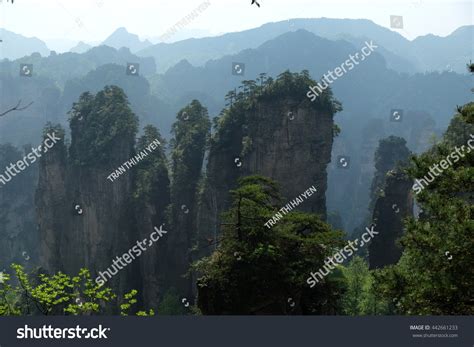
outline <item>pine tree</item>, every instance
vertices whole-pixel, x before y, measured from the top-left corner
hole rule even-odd
[[[277,224],[270,228],[264,225],[274,214],[278,212],[282,202],[277,185],[269,179],[259,176],[251,176],[240,179],[238,188],[231,192],[233,204],[224,216],[222,227],[223,233],[219,240],[219,247],[212,255],[197,262],[194,267],[199,272],[198,287],[198,308],[205,314],[334,314],[339,311],[340,298],[343,288],[343,280],[338,275],[338,270],[312,288],[306,283],[311,271],[316,271],[324,265],[325,258],[331,255],[334,248],[342,245],[342,233],[334,231],[315,215],[293,211],[283,216],[281,212]]]

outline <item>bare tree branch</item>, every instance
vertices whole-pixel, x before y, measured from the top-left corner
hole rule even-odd
[[[0,117],[4,116],[10,112],[15,111],[19,111],[24,110],[33,104],[33,101],[28,104],[28,105],[21,107],[20,108],[21,100],[22,99],[20,99],[17,104],[17,105],[13,107],[2,113],[0,113]]]

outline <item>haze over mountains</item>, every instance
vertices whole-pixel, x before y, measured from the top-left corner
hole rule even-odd
[[[431,35],[421,36],[411,42],[396,32],[380,26],[369,20],[339,19],[320,18],[318,19],[296,19],[266,24],[253,29],[211,37],[196,39],[188,39],[172,43],[159,43],[153,44],[148,40],[141,40],[137,35],[130,33],[124,28],[119,28],[103,41],[100,45],[107,45],[114,48],[128,47],[131,52],[143,57],[150,56],[155,58],[158,72],[164,72],[184,58],[193,65],[201,66],[211,59],[216,59],[229,54],[235,54],[245,49],[258,47],[263,43],[286,32],[304,29],[321,37],[333,40],[342,39],[354,43],[370,38],[382,46],[381,53],[388,62],[389,67],[401,72],[450,71],[465,73],[465,61],[471,57],[472,45],[474,37],[474,26],[462,26],[446,37]],[[15,59],[36,52],[44,56],[49,53],[46,44],[38,39],[29,39],[4,30],[1,34],[5,36],[3,47],[2,56],[9,59]],[[70,48],[72,52],[82,53],[95,44],[80,41],[77,46]]]
[[[130,51],[134,53],[143,49],[153,44],[147,40],[141,41],[137,35],[129,33],[124,27],[118,29],[113,33],[101,44],[104,45],[119,49],[119,48],[126,47],[130,49]]]
[[[432,35],[427,39],[419,38],[413,41],[409,41],[399,34],[386,28],[377,25],[370,20],[334,19],[294,19],[286,21],[266,24],[258,28],[240,32],[226,34],[221,36],[201,39],[190,39],[170,44],[158,44],[140,51],[137,55],[153,55],[157,61],[158,71],[163,71],[173,65],[184,56],[191,64],[201,65],[210,59],[215,59],[228,54],[232,54],[248,48],[255,48],[266,41],[289,31],[304,29],[322,37],[333,40],[338,39],[344,39],[349,41],[371,39],[390,52],[396,54],[405,64],[398,63],[393,66],[403,72],[417,71],[450,70],[445,66],[451,63],[453,71],[464,72],[465,68],[464,64],[458,67],[443,54],[438,58],[439,51],[444,49],[444,45],[449,46],[450,54],[460,58],[470,58],[474,26],[460,28],[446,38],[437,37]],[[386,58],[391,58],[390,53],[385,53]],[[197,49],[200,54],[194,54]]]
[[[199,100],[209,111],[211,118],[217,116],[226,105],[226,93],[239,88],[242,80],[256,80],[261,72],[274,78],[286,70],[294,72],[305,70],[315,79],[338,66],[355,53],[369,40],[378,46],[370,57],[331,85],[334,95],[342,104],[344,110],[336,115],[335,121],[342,130],[333,147],[333,158],[343,154],[358,158],[347,171],[342,172],[331,165],[328,169],[328,211],[338,211],[345,228],[350,231],[362,221],[369,198],[369,186],[373,171],[373,153],[380,138],[391,135],[404,136],[411,151],[418,152],[426,150],[433,135],[441,134],[447,126],[456,106],[471,100],[470,83],[473,77],[466,75],[465,66],[472,57],[472,41],[474,26],[461,27],[445,38],[429,35],[410,41],[395,32],[379,26],[368,20],[322,19],[297,19],[267,24],[251,30],[198,39],[189,39],[173,43],[153,43],[129,32],[124,28],[119,28],[98,46],[82,42],[64,54],[50,53],[45,44],[38,39],[25,37],[3,30],[2,56],[8,58],[0,62],[0,80],[2,87],[1,109],[5,109],[17,103],[18,99],[35,102],[30,108],[20,113],[0,119],[0,140],[19,146],[40,140],[43,125],[49,121],[61,123],[67,130],[68,112],[83,91],[98,92],[108,85],[116,85],[122,88],[127,96],[133,111],[140,119],[140,124],[152,124],[160,129],[164,137],[169,138],[171,127],[179,110],[194,99]],[[404,109],[405,117],[402,123],[391,123],[388,116],[392,109]],[[19,76],[19,64],[33,64],[33,75],[30,79]],[[239,77],[232,74],[233,62],[245,63],[245,74]],[[139,76],[131,76],[126,73],[126,63],[139,64]],[[357,199],[343,199],[350,190]]]
[[[44,42],[37,38],[31,38],[18,34],[12,32],[2,28],[0,28],[0,37],[2,41],[0,47],[1,59],[6,58],[12,60],[20,58],[24,56],[29,55],[35,52],[39,53],[43,56],[47,56],[50,51]]]

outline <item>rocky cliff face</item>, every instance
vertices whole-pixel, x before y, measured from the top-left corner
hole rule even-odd
[[[63,271],[70,274],[77,273],[80,268],[89,268],[94,275],[106,270],[112,265],[114,258],[128,251],[138,238],[135,228],[133,211],[131,207],[132,176],[125,174],[114,182],[108,181],[107,176],[117,168],[116,162],[122,163],[134,156],[132,138],[116,138],[109,154],[115,160],[105,165],[103,163],[80,165],[71,157],[67,157],[67,149],[64,142],[59,143],[44,155],[40,163],[40,175],[36,197],[36,201],[40,234],[41,263],[51,272]],[[133,264],[115,275],[111,280],[120,292],[130,288],[132,269]],[[76,145],[77,137],[81,137],[86,130],[82,125],[72,130],[72,149]]]
[[[35,195],[35,199],[38,227],[40,236],[39,251],[39,256],[40,264],[50,271],[63,270],[60,251],[60,246],[62,243],[62,235],[66,232],[65,225],[66,214],[65,207],[68,201],[67,199],[65,186],[66,178],[67,150],[64,140],[64,131],[58,129],[60,140],[55,146],[42,156],[39,165],[39,176],[38,185]]]
[[[283,196],[290,200],[299,195],[313,185],[318,189],[319,193],[301,205],[302,210],[320,214],[324,220],[326,214],[325,193],[327,186],[327,179],[326,168],[331,158],[333,118],[331,113],[305,108],[299,101],[289,98],[284,98],[275,103],[262,103],[257,111],[249,116],[253,122],[244,140],[243,146],[247,146],[242,154],[241,160],[240,175],[244,176],[258,173],[280,182]]]
[[[41,263],[51,272],[61,271],[72,274],[83,268],[90,269],[94,277],[108,271],[113,275],[111,279],[106,274],[107,284],[111,285],[120,293],[138,288],[150,307],[158,303],[159,259],[157,244],[147,245],[139,258],[121,268],[112,266],[116,257],[128,252],[147,236],[149,240],[156,222],[163,217],[164,208],[154,197],[160,194],[149,188],[150,184],[156,190],[159,185],[150,183],[157,175],[151,168],[153,174],[147,175],[146,168],[154,153],[149,154],[143,161],[132,165],[131,158],[138,158],[134,147],[137,121],[128,107],[125,96],[119,88],[108,87],[94,97],[86,93],[73,108],[71,123],[71,144],[68,149],[64,141],[58,143],[41,158],[38,188],[36,192],[36,202],[40,235],[40,245]],[[127,169],[120,172],[116,171],[119,167]],[[129,165],[123,166],[126,161]]]
[[[372,240],[369,245],[376,244],[370,247],[365,247],[358,250],[358,254],[365,257],[370,253],[369,259],[375,264],[379,262],[379,257],[385,257],[384,252],[395,253],[390,259],[399,257],[401,250],[392,251],[397,248],[396,239],[401,235],[402,223],[402,219],[413,210],[406,211],[407,204],[414,204],[411,202],[403,202],[403,196],[407,196],[407,201],[413,201],[412,197],[408,198],[409,192],[404,190],[405,184],[408,179],[401,173],[408,163],[411,154],[406,145],[405,139],[394,136],[390,136],[379,141],[373,160],[375,171],[373,175],[368,203],[369,206],[363,222],[354,232],[354,237],[360,238],[362,234],[366,232],[366,227],[374,223],[378,224],[376,230],[382,229],[385,232],[375,238],[383,241]],[[390,203],[390,210],[385,210],[385,205]],[[382,217],[382,221],[373,220],[380,215]],[[395,189],[393,193],[390,189]],[[402,194],[399,198],[397,194]],[[399,187],[399,191],[395,190]]]
[[[193,101],[179,112],[177,120],[172,127],[173,138],[171,142],[171,167],[172,175],[170,215],[173,231],[169,239],[168,255],[167,282],[184,296],[189,297],[193,296],[193,287],[191,278],[186,275],[193,261],[191,250],[196,242],[196,227],[198,186],[202,175],[203,161],[211,126],[206,108],[197,100]]]
[[[398,244],[398,240],[403,234],[404,227],[403,222],[405,218],[413,216],[413,201],[412,190],[413,180],[403,173],[390,170],[386,177],[383,193],[376,201],[373,216],[373,220],[376,225],[375,229],[379,234],[374,237],[369,245],[369,262],[370,268],[380,268],[397,263],[401,256],[402,252],[402,247]]]
[[[34,188],[37,180],[38,172],[38,165],[34,164],[12,177],[3,172],[11,164],[23,159],[26,154],[31,150],[31,146],[25,146],[24,151],[20,151],[11,145],[0,145],[0,174],[3,180],[9,179],[9,182],[0,182],[0,271],[9,271],[9,264],[14,263],[21,264],[27,268],[31,264],[36,265],[38,254],[37,250],[38,238],[38,233],[35,221],[34,200]]]
[[[134,193],[135,216],[138,233],[138,241],[150,237],[151,228],[163,226],[163,230],[170,230],[170,233],[165,235],[139,259],[143,301],[147,307],[156,307],[164,293],[164,287],[167,280],[166,273],[168,254],[167,247],[169,243],[169,239],[173,232],[169,227],[166,216],[166,211],[170,201],[169,177],[164,150],[164,141],[156,128],[146,125],[144,136],[139,139],[137,151],[141,151],[155,141],[159,140],[161,144],[140,163],[140,167],[137,166]]]
[[[212,141],[208,160],[206,184],[201,199],[201,209],[199,215],[200,240],[205,247],[205,241],[218,242],[220,231],[220,214],[229,207],[229,190],[234,188],[239,177],[255,174],[266,176],[280,183],[282,194],[287,200],[282,202],[282,207],[313,185],[317,188],[318,192],[298,206],[301,210],[317,213],[325,220],[326,214],[325,194],[327,185],[326,168],[330,160],[333,137],[333,115],[338,109],[338,105],[330,95],[325,95],[313,103],[306,97],[306,91],[311,82],[307,75],[283,73],[276,81],[267,82],[263,87],[247,86],[243,93],[231,96],[231,107],[223,112],[222,116],[217,122],[218,126]]]

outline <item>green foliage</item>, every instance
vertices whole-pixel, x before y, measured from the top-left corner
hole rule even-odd
[[[91,278],[89,270],[81,269],[77,276],[71,277],[60,272],[52,275],[41,274],[32,278],[27,274],[21,265],[13,264],[14,280],[7,274],[2,274],[0,285],[0,316],[41,315],[81,315],[104,314],[106,310],[106,304],[114,301],[117,297],[110,288],[97,285]],[[123,303],[120,305],[121,315],[127,315],[133,305],[137,303],[136,297],[138,293],[135,289],[124,295]],[[137,316],[147,316],[154,315],[153,310],[136,312]]]
[[[306,96],[310,86],[316,85],[316,83],[309,75],[308,70],[304,70],[300,73],[293,73],[286,71],[281,74],[274,80],[271,78],[267,78],[265,74],[261,74],[257,81],[249,80],[243,81],[241,86],[236,90],[231,91],[225,96],[228,101],[228,107],[221,112],[221,116],[214,121],[216,131],[212,139],[212,143],[224,146],[231,141],[235,134],[245,133],[245,128],[252,122],[257,121],[251,117],[259,108],[262,103],[276,103],[280,100],[295,99],[298,103],[298,107],[316,109],[321,112],[327,112],[331,115],[342,110],[341,103],[334,98],[332,91],[329,87],[312,103]],[[338,135],[340,130],[336,125],[334,128],[334,136]],[[272,126],[268,122],[265,128],[272,129]],[[276,116],[274,122],[278,121]],[[259,86],[257,82],[261,82]]]
[[[397,314],[443,315],[474,314],[474,267],[472,266],[474,257],[474,222],[472,218],[474,208],[472,203],[474,187],[473,152],[465,147],[457,161],[452,158],[453,164],[446,169],[418,194],[416,198],[423,211],[419,219],[410,218],[406,223],[406,231],[401,241],[405,250],[398,264],[377,272],[375,277],[381,293],[385,298],[393,300]],[[453,120],[444,138],[429,151],[413,159],[413,166],[409,171],[413,178],[424,177],[432,166],[456,151],[454,146],[467,143],[469,131],[472,135],[472,125],[467,123],[458,115]]]
[[[306,281],[311,271],[317,271],[323,264],[334,248],[342,246],[342,233],[334,231],[316,216],[308,213],[294,212],[287,213],[271,230],[264,225],[279,209],[282,201],[276,184],[269,179],[259,176],[251,176],[240,179],[238,188],[231,192],[233,203],[232,208],[224,214],[223,233],[219,247],[211,256],[197,261],[193,267],[199,272],[198,287],[198,306],[204,314],[282,314],[294,312],[309,314],[333,314],[337,312],[339,297],[342,290],[340,280],[336,278],[319,283],[315,288],[311,289]],[[287,305],[290,298],[295,302],[294,308]]]
[[[162,315],[184,315],[185,311],[182,303],[181,303],[179,295],[175,289],[171,288],[165,294],[158,308],[159,314]]]
[[[469,134],[474,134],[474,124],[467,122],[465,118],[460,114],[456,114],[451,121],[442,139],[445,145],[450,146],[453,150],[455,146],[461,147],[463,145],[465,146],[469,138]],[[433,153],[436,149],[436,147],[433,147],[430,152]],[[474,103],[471,104],[474,110]]]
[[[72,110],[70,112],[71,117],[70,122],[72,134],[72,141],[70,151],[70,155],[77,165],[100,165],[111,162],[117,164],[111,154],[118,143],[127,139],[131,150],[133,146],[134,140],[138,125],[138,119],[131,110],[126,96],[122,89],[116,86],[106,86],[103,90],[99,92],[94,96],[88,92],[83,93],[80,97],[78,102],[73,104]]]
[[[155,314],[154,310],[152,309],[151,308],[148,312],[146,311],[139,311],[135,314],[138,316],[146,317],[150,316],[154,316]]]
[[[166,143],[159,132],[154,126],[149,125],[144,128],[144,135],[138,139],[136,152],[144,151],[152,143],[157,139],[161,144],[145,157],[136,168],[136,175],[134,195],[137,201],[144,201],[161,202],[162,208],[169,204],[169,199],[165,198],[169,196],[169,187],[170,183],[168,174],[167,161],[165,153],[165,147]]]
[[[359,257],[354,257],[351,261],[348,266],[343,268],[343,273],[346,280],[347,287],[343,297],[343,312],[348,315],[356,316],[361,315],[370,315],[385,314],[389,313],[389,306],[387,302],[381,299],[378,293],[371,271],[369,271],[368,265],[365,260]]]
[[[137,303],[136,295],[138,294],[137,290],[133,290],[124,295],[124,303],[123,303],[120,305],[121,313],[122,316],[127,316],[132,306]]]
[[[380,140],[374,158],[375,167],[376,171],[371,186],[371,202],[369,208],[372,212],[378,197],[383,195],[387,174],[392,170],[398,170],[407,165],[411,154],[406,145],[406,140],[402,138],[394,136],[390,136],[387,138]]]
[[[344,269],[344,274],[347,281],[347,290],[343,298],[343,303],[344,313],[352,316],[360,315],[361,311],[360,302],[363,296],[365,296],[369,293],[363,291],[367,287],[367,283],[370,276],[369,270],[367,265],[361,257],[355,257],[350,263],[348,267]]]
[[[43,129],[43,139],[46,139],[48,134],[54,134],[61,139],[61,140],[58,141],[64,141],[65,135],[65,131],[60,124],[52,124],[51,122],[47,122],[44,128]]]
[[[172,161],[173,187],[173,195],[179,192],[185,192],[189,193],[195,190],[197,182],[199,179],[202,167],[202,163],[210,130],[210,122],[207,109],[200,104],[198,100],[193,100],[191,104],[182,109],[177,116],[177,120],[172,127],[172,133],[174,136],[170,143],[172,151],[171,157]]]
[[[91,280],[89,271],[85,269],[81,269],[78,276],[71,277],[60,272],[53,275],[39,274],[37,279],[31,280],[21,265],[12,264],[12,268],[14,272],[16,280],[16,285],[11,283],[10,276],[6,275],[6,280],[0,283],[0,315],[18,315],[41,314],[48,315],[53,314],[80,315],[95,314],[103,312],[104,304],[110,301],[116,297],[110,288],[104,288],[99,286]]]
[[[10,278],[9,274],[1,273],[2,277],[2,281],[0,283],[0,316],[16,316],[21,315],[22,312],[21,307],[18,303],[19,299],[18,295],[17,295],[14,287],[9,284]]]
[[[128,316],[133,306],[137,304],[138,301],[136,297],[137,297],[138,291],[134,289],[124,295],[123,302],[120,306],[120,315],[123,316]],[[138,316],[154,316],[155,314],[153,309],[148,310],[150,311],[139,311],[135,314]]]
[[[466,123],[470,124],[470,125],[474,124],[474,102],[470,102],[462,107],[458,107],[457,109],[460,115]],[[471,61],[467,66],[468,71],[472,74],[474,73],[474,65]]]
[[[409,171],[412,177],[417,178],[427,175],[431,167],[436,163],[439,167],[439,162],[454,153],[456,153],[459,159],[450,158],[453,165],[449,165],[448,169],[443,169],[443,173],[438,176],[434,181],[429,184],[428,188],[423,190],[428,194],[419,193],[420,201],[423,201],[432,194],[438,193],[449,197],[458,195],[459,192],[472,193],[474,189],[473,170],[473,153],[467,145],[468,140],[471,139],[470,134],[474,135],[474,125],[465,122],[461,116],[457,115],[452,120],[441,142],[435,145],[427,152],[419,156],[413,157],[413,165]]]
[[[457,109],[460,115],[466,123],[473,124],[474,124],[474,102],[472,102],[467,104],[462,107],[458,107],[458,109]]]

